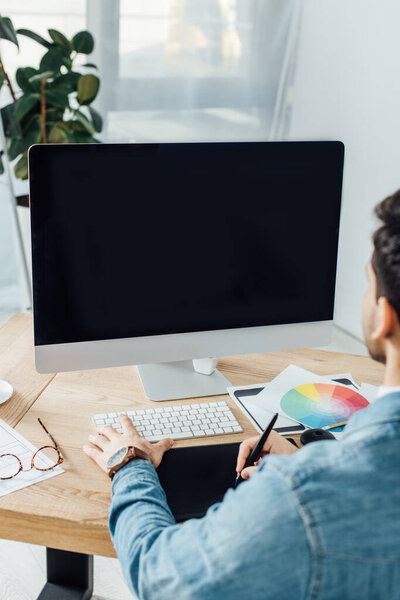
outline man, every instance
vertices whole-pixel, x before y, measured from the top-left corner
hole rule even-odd
[[[363,322],[366,342],[372,357],[386,364],[384,383],[375,402],[352,417],[340,441],[322,441],[308,445],[298,450],[274,432],[269,436],[264,449],[269,454],[256,466],[242,472],[247,481],[225,495],[223,502],[212,507],[204,518],[191,520],[177,526],[169,509],[155,469],[173,440],[165,440],[152,445],[141,438],[127,417],[121,417],[123,436],[107,426],[88,438],[93,445],[83,447],[105,472],[107,459],[122,446],[135,446],[145,459],[133,460],[118,470],[113,480],[110,516],[110,530],[126,579],[139,598],[155,600],[196,599],[218,600],[269,599],[400,599],[400,234],[400,190],[379,205],[375,211],[383,223],[373,236],[374,252],[367,269],[369,285],[363,304]],[[238,472],[242,469],[246,458],[258,438],[242,443],[238,459]]]

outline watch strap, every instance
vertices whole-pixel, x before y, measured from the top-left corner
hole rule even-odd
[[[122,460],[116,465],[115,465],[109,469],[108,474],[111,480],[113,478],[117,471],[127,464],[133,460],[140,458],[136,455],[135,449],[133,446],[129,446],[127,452]]]

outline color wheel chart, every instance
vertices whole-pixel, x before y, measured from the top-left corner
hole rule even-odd
[[[310,383],[299,385],[286,393],[281,399],[281,409],[290,417],[309,427],[315,428],[319,428],[349,419],[353,413],[369,405],[369,402],[361,395],[354,390],[337,384]]]

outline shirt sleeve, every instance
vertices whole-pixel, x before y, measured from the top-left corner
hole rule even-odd
[[[260,467],[250,480],[227,492],[222,502],[211,507],[203,518],[189,520],[182,524],[177,524],[169,508],[155,469],[148,461],[137,460],[130,463],[117,472],[113,482],[109,524],[112,538],[128,585],[141,600],[156,599],[173,599],[242,600],[247,597],[256,600],[305,598],[311,567],[311,554],[303,521],[298,511],[296,498],[288,482],[278,472]]]

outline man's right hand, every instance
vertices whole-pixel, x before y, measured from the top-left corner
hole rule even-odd
[[[297,451],[296,447],[282,436],[273,430],[268,437],[265,443],[259,460],[267,454],[292,454]],[[240,444],[236,469],[237,473],[241,473],[242,479],[248,479],[255,470],[256,470],[257,466],[252,466],[244,469],[245,462],[253,449],[260,439],[259,436],[255,436],[244,441]],[[259,461],[255,464],[257,465]]]

